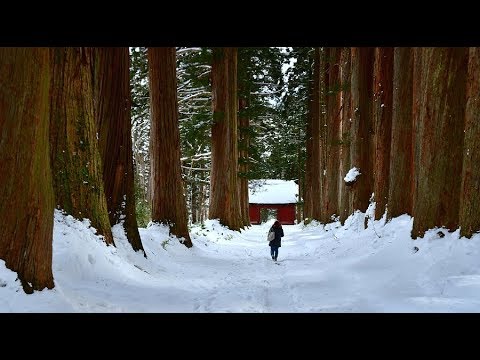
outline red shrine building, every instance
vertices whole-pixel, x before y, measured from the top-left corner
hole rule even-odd
[[[249,183],[249,214],[251,224],[260,224],[262,221],[262,210],[267,209],[276,213],[276,218],[281,224],[290,225],[295,224],[296,207],[298,196],[298,186],[293,180],[289,181],[269,179],[267,180],[251,180]]]

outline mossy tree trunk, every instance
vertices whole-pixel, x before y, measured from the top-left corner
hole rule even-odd
[[[141,250],[145,254],[139,234],[135,209],[133,160],[131,130],[130,103],[129,51],[127,47],[121,48],[95,48],[95,86],[94,90],[96,111],[95,112],[96,121],[99,138],[99,148],[103,164],[103,181],[110,223],[112,226],[123,221],[123,225],[129,242],[135,251]]]
[[[152,179],[151,183],[152,203],[152,221],[169,225],[171,234],[183,239],[182,243],[188,247],[193,246],[188,231],[188,218],[183,183],[181,175],[180,146],[180,135],[179,131],[176,68],[176,51],[174,47],[148,48],[148,58],[150,97],[152,122],[150,136],[150,151]]]
[[[209,214],[209,219],[219,219],[220,223],[234,230],[241,229],[240,208],[238,189],[238,123],[237,112],[238,108],[237,89],[237,48],[213,48],[212,75],[212,100],[213,106],[212,143],[212,155]]]
[[[352,111],[351,136],[351,166],[359,169],[361,174],[357,178],[355,182],[352,186],[352,193],[353,211],[358,210],[365,212],[369,206],[369,202],[373,189],[372,143],[371,138],[373,134],[372,123],[371,105],[373,100],[372,91],[372,85],[373,63],[374,55],[373,48],[365,48],[351,48],[351,55],[352,78],[351,87]]]
[[[373,104],[374,147],[374,196],[376,204],[375,211],[375,219],[378,220],[384,215],[387,208],[388,191],[389,187],[390,163],[392,118],[393,78],[393,63],[394,49],[390,47],[377,47],[375,51],[373,82],[373,89],[374,93]]]
[[[389,189],[387,219],[391,219],[406,213],[412,215],[413,181],[414,176],[413,163],[413,77],[413,52],[412,48],[404,47],[395,47],[394,52],[392,119],[391,150],[389,177]]]
[[[49,50],[45,48],[1,48],[0,53],[0,207],[0,259],[4,259],[6,267],[16,272],[25,292],[31,293],[35,290],[54,287],[52,268],[52,247],[54,200],[49,153],[49,96],[50,72]]]
[[[51,86],[51,98],[50,135],[51,147],[50,152],[52,164],[55,199],[57,206],[78,219],[87,218],[91,224],[104,239],[107,244],[114,244],[111,230],[103,184],[103,165],[100,157],[94,111],[94,103],[92,69],[93,48],[54,48],[50,50],[53,72]]]
[[[468,73],[466,95],[465,124],[465,136],[463,150],[463,158],[462,179],[460,197],[459,224],[461,228],[460,235],[470,238],[473,233],[480,231],[480,141],[480,52],[480,48],[470,48],[469,52]]]
[[[414,123],[415,145],[414,153],[415,165],[415,183],[413,201],[413,212],[414,220],[412,232],[412,238],[423,236],[426,230],[436,227],[444,227],[451,230],[457,229],[459,222],[459,201],[461,182],[464,132],[466,83],[468,59],[468,48],[415,48],[414,71]]]

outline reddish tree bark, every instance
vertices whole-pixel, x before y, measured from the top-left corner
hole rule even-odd
[[[460,197],[459,224],[461,228],[460,235],[470,238],[472,234],[480,230],[480,166],[480,144],[479,140],[480,136],[480,48],[469,48],[468,75],[466,93],[465,124],[465,136],[463,150],[463,158],[462,179]]]
[[[92,71],[92,48],[68,48],[52,48],[50,52],[53,69],[51,88],[51,103],[50,126],[51,158],[54,184],[55,200],[57,206],[78,219],[86,218],[90,220],[91,225],[104,239],[107,244],[114,244],[108,215],[103,183],[103,167],[98,147],[97,133],[94,114],[94,103]]]
[[[213,110],[212,141],[212,163],[210,193],[209,218],[214,219],[218,218],[221,223],[233,230],[239,230],[241,226],[238,186],[238,125],[237,113],[238,109],[237,88],[237,48],[214,48],[213,52],[212,75],[212,100]]]
[[[319,48],[315,48],[314,52],[313,87],[313,100],[311,104],[311,156],[310,164],[306,165],[312,169],[309,177],[311,192],[311,202],[312,218],[318,221],[322,221],[322,211],[324,199],[324,195],[322,189],[324,178],[323,173],[324,163],[322,153],[324,147],[322,143],[324,140],[324,131],[325,117],[322,112],[322,106],[324,103],[324,88],[325,84],[324,82],[325,68],[324,70],[325,59],[322,59],[323,51]]]
[[[313,175],[312,168],[313,162],[312,158],[313,138],[312,130],[313,126],[314,98],[314,87],[315,89],[314,71],[310,71],[309,76],[309,85],[307,115],[307,121],[305,130],[306,134],[306,154],[307,154],[305,162],[305,177],[304,186],[302,190],[303,206],[303,219],[312,219],[313,213],[312,188],[312,179]]]
[[[373,109],[374,139],[375,150],[374,159],[374,196],[376,204],[375,213],[375,219],[378,220],[384,215],[387,207],[387,202],[389,185],[392,120],[393,76],[393,63],[394,49],[389,47],[375,48],[375,55],[373,83],[374,94]]]
[[[174,47],[166,47],[162,48],[148,48],[149,84],[152,122],[151,127],[150,144],[152,184],[151,190],[152,194],[152,221],[169,225],[171,234],[183,239],[182,243],[188,247],[193,246],[188,231],[188,222],[186,204],[181,173],[180,150],[180,137],[178,123],[177,83],[176,74],[176,51]]]
[[[340,163],[340,149],[341,145],[340,132],[340,116],[341,112],[340,105],[341,96],[340,87],[341,80],[340,75],[340,66],[341,48],[331,48],[325,51],[329,59],[328,82],[325,89],[326,95],[327,108],[326,115],[326,122],[324,127],[326,160],[325,164],[324,189],[323,213],[325,222],[331,222],[333,214],[339,216],[339,188],[338,184]]]
[[[141,250],[145,254],[138,230],[135,209],[132,140],[131,136],[129,66],[130,61],[128,48],[120,48],[110,47],[95,49],[95,100],[96,108],[95,115],[99,138],[99,148],[103,164],[103,180],[110,223],[112,226],[122,221],[128,240],[135,251]]]
[[[413,59],[413,52],[412,48],[396,47],[394,53],[392,120],[391,149],[390,165],[388,206],[387,219],[391,219],[406,213],[412,215],[413,181],[414,176],[413,161]]]
[[[351,65],[352,69],[351,88],[352,110],[351,137],[351,166],[359,168],[361,175],[358,176],[356,181],[352,186],[352,195],[353,211],[358,210],[365,212],[369,206],[369,202],[373,189],[372,142],[373,144],[372,135],[373,131],[372,126],[371,103],[372,105],[372,85],[373,61],[374,57],[373,48],[351,48]]]
[[[239,229],[244,227],[241,215],[240,200],[241,199],[240,192],[239,163],[239,151],[238,147],[239,137],[238,110],[239,103],[238,100],[238,48],[225,48],[225,54],[228,62],[227,66],[228,76],[228,85],[227,90],[229,98],[228,102],[231,126],[230,126],[232,141],[229,142],[230,146],[229,152],[230,154],[230,163],[231,169],[229,179],[229,187],[232,191],[229,204],[232,222],[230,220],[231,229],[239,230]]]
[[[31,293],[35,290],[54,287],[52,268],[52,245],[54,200],[49,153],[49,90],[50,72],[49,51],[45,48],[1,48],[0,53],[0,207],[0,258],[4,260],[6,267],[16,272],[25,292]]]
[[[351,198],[351,188],[345,184],[344,178],[350,169],[351,168],[350,149],[351,138],[350,129],[352,120],[351,105],[351,91],[350,87],[351,79],[351,53],[350,48],[346,47],[342,49],[340,70],[341,86],[341,110],[340,117],[341,121],[340,128],[341,148],[340,146],[339,167],[340,171],[339,178],[339,196],[340,194],[339,205],[340,220],[343,225],[350,214],[352,214],[353,210]]]
[[[468,50],[464,48],[416,48],[415,52],[414,85],[414,122],[415,144],[414,154],[415,164],[415,184],[413,200],[413,212],[414,220],[412,232],[412,238],[423,236],[424,232],[429,229],[442,226],[451,230],[458,228],[459,212],[459,202],[462,168],[463,144],[464,132],[466,79],[467,72]]]

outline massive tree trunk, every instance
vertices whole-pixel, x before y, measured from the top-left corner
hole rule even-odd
[[[350,87],[351,77],[351,53],[350,48],[346,47],[342,49],[340,72],[341,70],[341,124],[340,129],[341,133],[340,138],[341,138],[340,161],[339,167],[340,171],[339,178],[339,196],[340,194],[339,205],[340,221],[343,225],[348,217],[353,212],[351,191],[350,187],[346,185],[344,178],[350,169],[351,167],[350,148],[351,144],[351,135],[350,131],[352,119],[351,106],[351,91]]]
[[[415,161],[415,184],[413,202],[413,212],[414,220],[412,232],[412,238],[423,236],[424,232],[429,229],[442,226],[451,230],[458,228],[459,212],[459,199],[461,182],[464,128],[466,82],[468,55],[468,50],[464,48],[416,48],[415,52],[414,79],[414,132],[416,136],[414,155]]]
[[[387,47],[375,48],[375,54],[373,82],[374,95],[373,108],[374,144],[375,148],[374,157],[374,196],[376,204],[375,211],[375,219],[378,220],[384,215],[387,208],[387,203],[389,184],[390,158],[391,144],[392,114],[392,100],[393,94],[392,90],[393,76],[393,63],[394,49]]]
[[[51,89],[51,122],[50,129],[51,153],[55,199],[57,206],[78,219],[89,218],[91,225],[104,239],[107,244],[114,244],[107,209],[106,200],[104,192],[102,171],[103,167],[98,147],[97,132],[94,115],[94,103],[92,73],[92,48],[68,48],[51,48],[51,57],[53,71]]]
[[[184,239],[182,243],[188,247],[193,246],[188,231],[188,222],[186,204],[181,173],[180,150],[180,139],[178,119],[177,85],[176,72],[176,51],[174,47],[166,47],[162,48],[148,48],[149,81],[152,122],[151,127],[150,144],[152,184],[151,190],[152,194],[152,221],[169,225],[171,234]]]
[[[352,186],[352,191],[353,211],[358,210],[365,212],[369,205],[369,201],[373,190],[372,141],[371,137],[373,132],[372,125],[371,105],[372,103],[372,83],[373,63],[374,55],[373,48],[351,48],[351,55],[352,79],[351,86],[352,114],[353,112],[351,127],[351,166],[359,169],[361,174],[357,178],[356,182]]]
[[[480,230],[480,144],[479,140],[480,136],[480,48],[469,48],[469,54],[468,73],[466,95],[465,124],[465,136],[463,150],[463,160],[462,179],[460,197],[459,224],[461,228],[460,235],[470,238],[472,234]]]
[[[393,97],[392,106],[392,125],[389,188],[387,219],[391,219],[406,213],[412,215],[413,182],[414,175],[413,164],[413,120],[412,116],[413,110],[413,52],[412,48],[396,47],[394,51]]]
[[[329,48],[326,52],[329,60],[328,83],[325,88],[327,107],[325,133],[325,150],[326,154],[324,190],[325,197],[323,202],[325,218],[325,221],[332,222],[332,215],[339,215],[339,191],[338,182],[340,162],[340,115],[341,111],[340,106],[340,62],[341,48]]]
[[[99,48],[95,50],[95,100],[96,110],[95,114],[99,138],[99,148],[103,164],[103,178],[109,219],[112,226],[123,221],[128,240],[135,251],[141,250],[145,255],[138,230],[135,209],[133,160],[132,147],[130,113],[129,52],[128,48],[111,48]]]
[[[237,90],[237,48],[214,48],[213,52],[212,75],[212,87],[213,117],[214,122],[212,126],[212,161],[209,216],[210,220],[218,218],[221,223],[233,230],[239,230],[241,226],[239,197],[238,190],[238,126],[237,111],[238,107]]]
[[[248,105],[248,101],[247,98],[239,98],[239,117],[240,133],[239,156],[239,175],[241,222],[242,226],[250,226],[249,211],[249,200],[248,177],[248,173],[249,169],[248,164],[249,153],[248,151],[250,143],[249,134],[249,117],[246,113]]]
[[[49,50],[45,48],[1,48],[0,53],[0,207],[0,259],[4,259],[6,267],[16,272],[26,293],[54,287],[52,268],[52,244],[54,201],[49,153],[49,91],[50,73]]]

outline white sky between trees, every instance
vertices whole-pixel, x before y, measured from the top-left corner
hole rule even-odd
[[[480,312],[480,234],[469,239],[459,238],[459,230],[440,237],[436,228],[428,231],[423,239],[412,240],[409,236],[413,221],[411,217],[403,215],[389,222],[368,220],[368,228],[364,229],[365,214],[357,212],[346,221],[345,226],[335,223],[324,226],[314,222],[306,227],[301,224],[283,226],[285,234],[276,264],[271,259],[266,234],[274,219],[241,232],[231,231],[220,225],[217,220],[208,220],[204,227],[194,226],[190,232],[194,246],[190,250],[168,235],[168,228],[158,225],[139,230],[148,259],[133,251],[119,224],[112,230],[117,247],[107,247],[88,225],[88,220],[78,221],[55,210],[53,260],[54,290],[35,291],[31,296],[24,293],[15,273],[6,268],[4,261],[0,259],[0,313],[90,313],[230,313],[328,313]],[[366,213],[371,214],[373,204]]]

